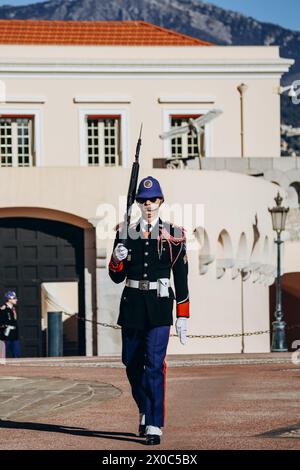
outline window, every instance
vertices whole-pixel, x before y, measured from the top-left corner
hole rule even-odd
[[[33,116],[2,116],[0,119],[0,145],[1,167],[15,167],[34,166],[34,148],[33,144],[34,140],[33,135]]]
[[[115,115],[105,116],[89,115],[87,118],[87,148],[88,166],[116,166],[121,165],[120,138],[120,115]]]
[[[196,136],[195,132],[190,131],[177,137],[171,139],[171,158],[176,158],[199,157],[199,151],[201,156],[205,156],[205,133],[203,132],[197,135]],[[195,119],[201,116],[198,114],[196,115],[170,115],[171,129],[178,127],[187,126],[190,124],[190,119]],[[203,131],[204,131],[204,126],[202,127]],[[199,150],[198,148],[198,141],[199,143]]]

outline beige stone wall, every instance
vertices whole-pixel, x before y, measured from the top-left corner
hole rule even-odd
[[[6,102],[0,105],[0,114],[7,112],[34,111],[39,113],[40,119],[39,143],[40,166],[77,166],[84,163],[80,154],[80,147],[84,129],[80,127],[80,114],[90,111],[98,113],[109,112],[124,112],[123,147],[124,166],[129,166],[133,159],[140,123],[144,124],[141,166],[146,169],[152,169],[152,159],[166,157],[167,150],[159,136],[166,128],[166,113],[205,113],[216,107],[222,108],[223,114],[207,126],[207,155],[213,157],[240,157],[240,96],[236,87],[243,82],[249,86],[245,96],[245,157],[280,157],[280,101],[278,91],[280,77],[289,67],[291,61],[280,59],[278,47],[139,47],[132,48],[128,47],[16,46],[1,46],[0,48],[0,79],[6,84]],[[87,102],[75,102],[77,97],[84,98]]]
[[[207,79],[198,77],[191,79],[178,79],[170,81],[163,79],[104,79],[45,79],[41,80],[24,78],[20,80],[6,79],[7,95],[46,95],[46,104],[8,104],[0,106],[1,113],[5,114],[5,109],[28,110],[40,110],[42,123],[41,132],[41,165],[46,166],[80,166],[80,132],[85,132],[80,127],[79,112],[110,113],[118,113],[123,110],[127,115],[128,151],[124,153],[124,159],[128,166],[132,161],[141,122],[143,122],[143,143],[141,165],[145,168],[152,168],[152,159],[165,157],[164,142],[158,137],[164,130],[164,114],[195,113],[203,114],[216,107],[223,109],[223,114],[208,126],[210,132],[207,136],[208,156],[215,157],[240,157],[240,98],[236,88],[241,82],[241,77],[222,80],[213,78]],[[245,97],[245,156],[258,157],[280,156],[280,135],[279,131],[280,101],[275,91],[279,82],[275,79],[264,80],[254,79],[246,79],[249,88]],[[78,104],[73,102],[75,96],[107,94],[117,100],[120,93],[130,96],[131,104],[121,103]],[[180,103],[162,104],[158,102],[159,97],[167,94],[179,97],[186,94],[186,90],[195,97],[215,95],[214,103]],[[261,126],[257,117],[258,113],[267,126]]]

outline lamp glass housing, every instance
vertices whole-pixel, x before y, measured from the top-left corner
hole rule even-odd
[[[284,231],[285,229],[286,220],[287,212],[282,210],[276,210],[276,208],[275,208],[271,211],[272,219],[273,230],[278,231]]]

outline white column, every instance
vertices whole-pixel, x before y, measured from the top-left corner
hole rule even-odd
[[[124,283],[116,284],[110,279],[108,272],[108,265],[114,240],[103,240],[96,237],[96,302],[97,322],[115,325],[118,317],[121,293],[124,287]],[[114,355],[120,355],[121,349],[121,337],[120,330],[98,325],[97,326],[97,354],[101,356]],[[103,222],[99,219],[94,219],[89,221],[95,225]]]
[[[85,324],[86,356],[91,356],[96,353],[96,326],[91,322],[96,320],[96,256],[95,233],[95,228],[91,228],[89,229],[85,229],[84,234],[84,249],[85,261],[84,276],[85,298],[85,316],[86,320]]]

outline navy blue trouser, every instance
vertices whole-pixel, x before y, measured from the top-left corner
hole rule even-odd
[[[126,373],[132,389],[132,395],[138,407],[140,413],[145,413],[145,424],[160,427],[164,427],[165,415],[165,382],[166,366],[165,359],[169,338],[170,326],[160,326],[142,330],[138,330],[122,327],[122,361],[126,368]]]
[[[14,358],[20,358],[21,356],[20,344],[19,340],[10,340],[6,339],[5,342],[6,353],[6,357],[9,357],[9,353],[10,351],[13,357]]]

